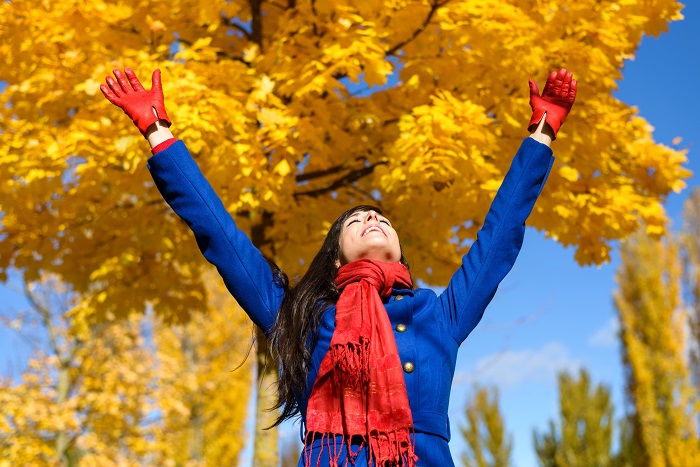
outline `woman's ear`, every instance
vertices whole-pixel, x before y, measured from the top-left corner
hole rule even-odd
[[[335,263],[336,268],[340,268],[341,264],[339,259],[337,259],[336,258]]]

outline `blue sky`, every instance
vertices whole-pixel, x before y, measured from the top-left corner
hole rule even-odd
[[[618,417],[623,406],[623,376],[616,330],[615,313],[611,299],[618,256],[615,248],[612,263],[599,267],[580,268],[573,259],[573,250],[564,248],[531,229],[527,232],[523,250],[513,270],[504,281],[481,323],[463,345],[459,355],[450,408],[453,438],[450,444],[457,465],[464,447],[457,430],[463,422],[463,407],[474,383],[498,386],[507,429],[514,437],[514,462],[517,467],[536,465],[532,439],[532,429],[545,430],[549,419],[557,415],[556,372],[563,369],[576,373],[581,365],[589,370],[595,383],[604,383],[611,388]],[[634,60],[626,62],[617,97],[628,104],[636,106],[655,129],[654,135],[657,142],[670,145],[673,137],[682,136],[681,147],[689,149],[689,169],[700,174],[699,148],[700,138],[700,94],[693,87],[693,82],[700,74],[700,7],[690,2],[683,12],[686,19],[671,25],[669,33],[643,40]],[[0,375],[12,374],[21,367],[23,342],[12,333],[0,328]],[[668,198],[667,209],[674,226],[679,224],[683,201],[698,182],[698,175],[689,180],[689,188],[679,195],[673,194]],[[0,290],[0,314],[11,314],[25,307],[21,295],[3,286]],[[297,436],[298,428],[287,426],[282,439]],[[242,465],[250,465],[249,450],[242,455]]]

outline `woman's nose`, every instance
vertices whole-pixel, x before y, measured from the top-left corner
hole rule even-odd
[[[369,222],[371,220],[375,220],[375,222],[378,218],[378,213],[377,213],[374,211],[367,211],[367,216],[366,214],[365,222]]]

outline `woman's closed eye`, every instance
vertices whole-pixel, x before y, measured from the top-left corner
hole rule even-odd
[[[385,219],[381,219],[380,222],[382,222],[390,226],[391,226],[390,222],[389,221]]]

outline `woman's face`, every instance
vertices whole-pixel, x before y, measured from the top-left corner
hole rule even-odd
[[[343,224],[340,236],[340,253],[339,266],[361,259],[371,259],[388,262],[398,262],[401,258],[401,250],[399,240],[396,232],[387,218],[372,210],[356,212],[346,219]]]

